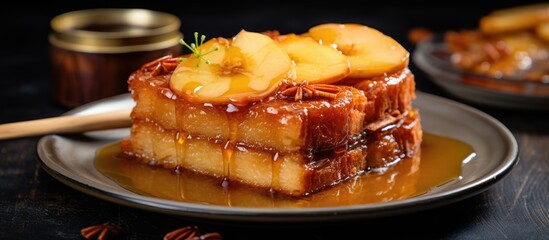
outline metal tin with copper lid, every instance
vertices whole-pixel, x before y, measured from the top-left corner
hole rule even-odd
[[[53,99],[60,104],[67,107],[74,107],[103,98],[123,93],[128,92],[127,81],[131,73],[150,61],[168,55],[179,55],[182,50],[179,41],[182,37],[179,18],[172,14],[144,9],[110,9],[91,9],[68,12],[54,17],[50,23],[52,31],[49,37],[51,48],[51,64],[52,68],[51,81],[51,91]]]

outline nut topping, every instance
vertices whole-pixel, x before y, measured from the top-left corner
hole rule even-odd
[[[196,226],[188,226],[180,228],[179,228],[168,233],[164,236],[164,240],[222,240],[223,238],[219,233],[215,232],[208,233],[201,235],[199,235],[198,227]]]
[[[87,227],[81,230],[81,235],[87,239],[95,239],[102,240],[117,236],[122,230],[122,228],[111,223],[107,222],[100,225],[98,225]]]
[[[179,58],[175,57],[170,56],[172,55],[168,55],[163,57],[149,63],[145,64],[142,68],[143,69],[150,72],[152,76],[157,76],[161,74],[163,74],[174,71],[177,66],[179,63]]]

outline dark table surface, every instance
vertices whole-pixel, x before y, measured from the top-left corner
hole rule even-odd
[[[218,223],[199,222],[179,217],[142,210],[98,199],[67,186],[47,174],[40,165],[36,151],[38,136],[6,140],[0,140],[0,239],[82,239],[80,228],[109,221],[122,227],[125,233],[118,239],[162,239],[165,233],[182,226],[197,225],[205,231],[217,231],[227,239],[279,239],[292,238],[315,239],[337,239],[355,236],[362,238],[381,236],[392,238],[447,239],[549,239],[549,112],[512,110],[470,104],[502,122],[513,134],[519,145],[519,159],[512,171],[484,192],[458,202],[428,210],[413,213],[375,219],[313,225],[307,224],[275,225],[247,223],[238,225]],[[476,27],[478,18],[493,9],[512,6],[512,3],[496,2],[472,6],[446,5],[404,5],[388,2],[384,5],[353,7],[352,3],[340,2],[330,5],[317,4],[310,8],[290,4],[273,6],[258,4],[247,5],[235,3],[198,8],[198,4],[175,7],[166,2],[153,3],[113,1],[96,1],[76,4],[62,1],[48,10],[19,3],[14,9],[1,9],[2,39],[0,55],[0,123],[4,123],[57,116],[71,109],[56,105],[50,98],[49,56],[47,36],[50,30],[48,21],[56,15],[71,10],[102,7],[133,7],[154,9],[174,13],[182,19],[182,32],[188,36],[196,30],[209,36],[230,36],[243,28],[259,31],[278,28],[281,32],[304,32],[308,27],[325,22],[357,22],[377,28],[396,39],[412,52],[415,48],[405,38],[412,27],[427,27],[435,31]],[[460,101],[430,82],[411,62],[410,68],[416,74],[417,90]]]

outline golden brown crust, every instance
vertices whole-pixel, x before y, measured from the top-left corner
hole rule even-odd
[[[142,69],[132,75],[129,88],[137,105],[132,114],[133,121],[151,121],[169,130],[182,130],[191,135],[226,140],[230,139],[231,132],[235,132],[237,142],[267,149],[272,148],[282,151],[308,150],[313,151],[334,148],[344,144],[348,138],[359,134],[374,122],[382,123],[388,117],[399,117],[411,109],[411,102],[415,96],[414,76],[406,69],[388,76],[362,80],[353,87],[340,85],[335,87],[340,89],[335,99],[316,98],[297,101],[283,97],[273,96],[245,107],[237,107],[230,105],[216,105],[205,103],[192,103],[177,97],[169,88],[169,73],[163,75],[151,76],[149,72]]]

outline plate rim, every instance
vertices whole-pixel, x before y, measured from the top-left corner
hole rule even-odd
[[[220,220],[227,221],[282,222],[311,222],[374,218],[382,216],[390,216],[424,210],[456,202],[480,193],[486,190],[509,173],[518,161],[518,144],[511,131],[495,118],[473,107],[442,97],[420,91],[416,91],[417,96],[428,101],[432,101],[468,112],[491,123],[496,128],[507,144],[506,151],[497,168],[491,170],[480,178],[453,189],[432,194],[422,195],[406,199],[382,203],[350,205],[346,206],[303,208],[273,208],[229,207],[195,203],[188,203],[140,195],[131,192],[125,193],[107,191],[83,183],[54,169],[53,161],[50,157],[46,146],[62,135],[48,135],[39,139],[37,146],[38,159],[43,169],[54,178],[74,189],[104,200],[128,206],[150,211],[202,220],[216,221]],[[80,106],[65,114],[77,114],[90,107],[129,97],[129,94],[122,94]]]

